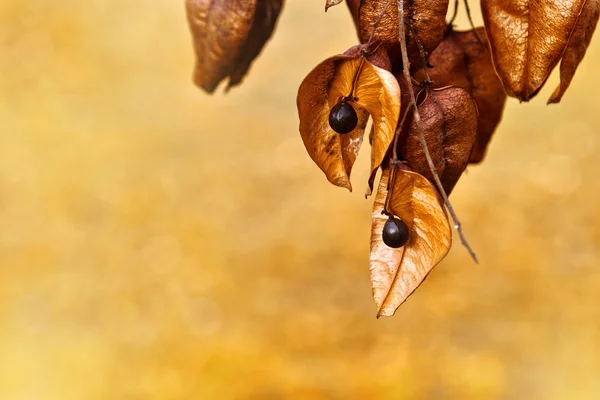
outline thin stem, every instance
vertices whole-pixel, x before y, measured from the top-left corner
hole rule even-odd
[[[361,57],[359,66],[356,71],[355,74],[353,81],[350,95],[348,96],[348,100],[354,100],[355,98],[354,94],[358,81],[359,75],[360,77],[360,72],[362,71],[365,60],[364,56],[362,57]]]
[[[470,7],[468,1],[469,0],[463,0],[468,20],[473,31],[480,44],[483,45],[483,42],[476,29],[471,15]]]
[[[409,113],[413,106],[413,103],[411,102],[406,109],[398,126],[396,130],[395,135],[392,152],[392,158],[391,163],[396,165],[400,162],[398,156],[398,146],[399,138],[401,134],[404,124]]]
[[[422,66],[424,72],[426,76],[427,84],[431,83],[431,78],[428,69],[428,62],[426,54],[424,49],[416,33],[409,23],[408,27],[412,36],[413,36],[419,50]]]
[[[454,226],[460,236],[462,244],[467,250],[475,262],[478,263],[477,257],[468,242],[462,230],[461,224],[453,208],[443,187],[434,165],[426,142],[419,112],[413,88],[411,84],[410,69],[410,64],[408,58],[404,22],[404,0],[398,0],[399,34],[403,67],[403,73],[406,80],[409,84],[408,89],[414,112],[414,118],[417,129],[418,136],[428,164],[434,178],[438,190],[441,195],[455,225]]]

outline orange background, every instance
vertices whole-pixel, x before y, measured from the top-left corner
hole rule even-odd
[[[367,179],[368,152],[362,152],[353,176],[354,194],[331,186],[305,152],[298,133],[295,97],[299,83],[315,64],[355,44],[356,38],[344,5],[323,13],[323,0],[289,0],[276,33],[241,88],[209,97],[191,85],[192,51],[182,1],[5,1],[0,4],[0,395],[3,400],[256,399],[592,399],[600,397],[600,158],[600,77],[600,39],[596,39],[561,105],[544,106],[557,81],[556,75],[530,105],[511,100],[485,163],[469,168],[451,197],[482,264],[474,266],[459,243],[393,318],[376,320],[369,282],[368,259],[370,204],[362,195]]]

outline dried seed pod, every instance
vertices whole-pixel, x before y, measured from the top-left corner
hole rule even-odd
[[[271,36],[285,0],[186,0],[186,7],[188,22],[192,35],[196,57],[196,64],[194,74],[194,80],[195,84],[209,93],[213,92],[222,80],[229,78],[228,88],[239,84],[247,72],[252,62],[260,52],[266,42]]]
[[[486,0],[481,2],[483,15],[489,38],[494,64],[508,94],[523,101],[528,101],[537,94],[564,53],[578,25],[585,26],[590,24],[578,22],[584,4],[589,0],[551,1]],[[577,63],[568,63],[574,66]]]
[[[463,32],[449,30],[441,44],[434,50],[429,59],[431,66],[429,73],[435,87],[458,86],[468,91],[476,101],[479,114],[476,140],[468,162],[475,163],[481,162],[485,155],[488,143],[501,119],[507,97],[500,80],[495,72],[488,46],[485,28]],[[416,76],[421,79],[426,79],[422,70]]]
[[[587,0],[578,19],[576,26],[561,59],[560,70],[560,83],[551,96],[548,103],[558,103],[571,83],[577,69],[585,54],[597,25],[600,14],[600,0]]]
[[[396,77],[400,90],[400,103],[401,105],[399,123],[402,122],[405,128],[400,135],[398,145],[398,149],[403,148],[406,142],[406,138],[408,134],[408,128],[412,119],[411,97],[404,77],[401,72]],[[377,170],[373,170],[370,175],[368,182],[368,187],[364,197],[368,197],[372,194],[377,172]],[[413,83],[413,89],[416,96],[417,104],[420,104],[424,98],[423,94],[426,93],[424,89],[418,85]],[[391,156],[391,148],[388,155]],[[373,132],[371,132],[371,136],[373,136]]]
[[[396,168],[391,175],[391,169],[384,169],[373,205],[370,251],[370,268],[373,297],[377,307],[377,316],[392,316],[396,310],[423,281],[432,268],[445,257],[451,246],[452,236],[449,221],[438,199],[437,193],[429,181],[417,173]],[[382,235],[385,225],[389,220],[387,216],[382,214],[388,194],[388,182],[391,178],[388,206],[389,212],[400,217],[405,222],[409,232],[408,240],[401,248],[393,248],[384,243]]]
[[[430,90],[422,103],[418,106],[425,138],[430,154],[445,191],[449,195],[466,167],[476,137],[478,113],[476,103],[466,90],[459,87],[452,86],[444,88]],[[399,152],[406,161],[410,169],[424,176],[434,183],[434,179],[428,164],[419,138],[416,123],[412,120],[406,134],[405,143],[401,143],[402,148]]]
[[[349,9],[353,18],[355,25],[358,30],[359,18],[359,11],[361,0],[347,0],[346,2]]]
[[[404,21],[406,28],[407,49],[412,70],[416,70],[422,66],[420,53],[416,38],[427,55],[435,49],[442,40],[446,26],[445,18],[447,13],[449,0],[404,0]],[[394,0],[386,9],[385,7],[388,2],[379,0],[362,0],[359,15],[359,35],[363,43],[368,41],[373,31],[373,27],[382,12],[384,13],[373,37],[375,41],[383,43],[387,50],[393,62],[400,59],[399,32],[398,5]]]
[[[373,54],[367,59],[359,54],[362,47],[358,46],[349,50],[346,54],[329,58],[313,69],[301,84],[298,92],[297,103],[300,122],[300,132],[306,148],[310,156],[326,175],[329,181],[335,185],[351,189],[349,176],[363,139],[364,130],[370,114],[373,119],[374,132],[371,157],[371,171],[376,170],[381,164],[394,137],[400,106],[400,95],[398,83],[390,72],[375,65],[371,61],[381,65],[390,64],[383,61],[387,58],[383,49],[378,50],[379,54]],[[347,134],[340,135],[330,126],[329,116],[333,107],[343,99],[348,99],[357,114],[356,128]]]

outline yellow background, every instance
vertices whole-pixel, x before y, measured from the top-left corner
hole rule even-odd
[[[330,186],[304,150],[297,129],[295,97],[298,84],[316,63],[353,45],[356,39],[344,5],[323,13],[323,0],[289,0],[275,35],[240,89],[207,96],[191,84],[192,52],[182,1],[26,1],[2,0],[0,9],[0,396],[3,400],[270,399],[594,399],[600,397],[600,158],[596,155],[600,149],[600,38],[594,42],[562,104],[548,107],[544,104],[556,84],[556,76],[530,105],[511,100],[485,163],[468,169],[451,197],[482,264],[475,266],[459,243],[393,318],[376,320],[368,273],[370,201],[364,201],[368,152],[362,152],[353,177],[355,193]]]

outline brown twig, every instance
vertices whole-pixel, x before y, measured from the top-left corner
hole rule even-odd
[[[388,211],[389,201],[392,196],[392,187],[393,189],[392,182],[393,182],[395,178],[396,168],[390,168],[390,173],[388,177],[386,198],[384,204],[383,211],[382,209],[382,214],[389,216],[394,215]]]
[[[419,50],[422,66],[427,81],[427,85],[431,84],[431,78],[429,74],[428,67],[428,62],[426,54],[424,49],[415,31],[410,24],[407,24],[411,34],[413,37],[416,43]]]
[[[409,113],[413,106],[413,103],[410,103],[406,109],[403,115],[399,125],[397,127],[393,144],[391,164],[395,166],[400,163],[398,155],[398,146],[399,138],[401,134],[404,124]],[[413,83],[407,83],[410,85]]]
[[[453,208],[443,187],[432,160],[425,138],[420,116],[418,109],[414,91],[411,84],[410,67],[408,56],[404,23],[404,0],[397,0],[398,4],[399,32],[399,36],[403,67],[403,73],[405,78],[408,83],[408,89],[414,112],[413,114],[420,143],[425,155],[427,163],[434,178],[438,190],[441,195],[455,225],[454,226],[460,236],[462,244],[467,250],[475,262],[478,263],[477,257],[467,240],[462,229],[461,224]]]
[[[369,39],[361,51],[361,61],[359,67],[355,73],[352,86],[351,94],[344,99],[351,100],[355,100],[354,93],[358,78],[363,67],[366,55],[373,52],[377,50],[378,46],[372,51],[369,49],[372,43],[376,30],[392,0],[389,0],[388,2],[378,16],[377,20],[374,22],[371,33]]]

